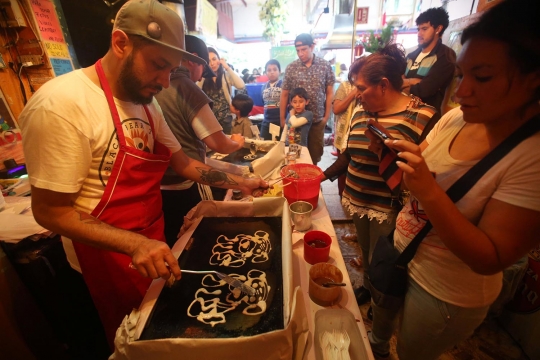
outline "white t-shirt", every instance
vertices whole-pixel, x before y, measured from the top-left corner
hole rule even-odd
[[[481,275],[474,272],[447,248],[437,235],[436,230],[432,229],[422,242],[415,256],[409,265],[409,275],[427,292],[439,299],[458,306],[470,308],[490,305],[497,298],[502,286],[502,272],[492,275]],[[540,211],[540,188],[537,183],[540,178],[540,154],[537,150],[540,145],[540,134],[537,133],[521,143],[487,172],[477,183],[456,205],[462,214],[473,224],[478,224],[488,200],[492,198],[517,206],[533,210]],[[452,158],[449,153],[450,144],[465,124],[460,108],[456,108],[444,115],[427,137],[428,146],[423,153],[429,168],[435,174],[437,183],[445,190],[479,161],[461,161]],[[420,230],[427,216],[416,199],[412,196],[399,214],[396,223],[395,242],[397,250],[402,251]]]
[[[428,55],[429,55],[429,52],[423,53],[425,52],[420,52],[414,61],[410,69],[408,70],[417,70],[419,67],[422,60]]]
[[[43,85],[30,100],[19,117],[19,123],[22,130],[24,152],[30,181],[33,186],[58,192],[71,193],[75,208],[91,213],[101,199],[116,157],[118,146],[111,114],[103,91],[86,76],[81,69],[51,80]],[[154,138],[143,106],[115,99],[127,144],[146,151],[153,152]],[[174,153],[180,150],[181,146],[170,130],[155,99],[148,107],[152,117],[157,139]],[[68,259],[74,268],[80,270],[70,241],[64,237],[64,245]]]
[[[199,139],[203,140],[207,137],[215,133],[223,130],[222,126],[219,123],[216,118],[205,119],[207,118],[201,118],[197,116],[193,118],[191,125],[195,133]]]

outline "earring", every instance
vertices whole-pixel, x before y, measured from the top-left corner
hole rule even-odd
[[[385,95],[385,90],[386,90],[383,86],[382,90],[382,94]]]

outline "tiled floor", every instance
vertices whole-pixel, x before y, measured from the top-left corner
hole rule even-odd
[[[503,328],[499,326],[496,320],[491,319],[484,322],[475,332],[471,338],[459,344],[441,356],[439,360],[524,360],[528,359],[521,349]],[[321,187],[330,214],[353,287],[356,288],[362,285],[363,268],[355,265],[352,260],[360,255],[360,249],[357,241],[349,241],[342,239],[343,235],[354,232],[354,226],[350,217],[344,210],[341,204],[336,182],[324,181]],[[324,170],[333,163],[336,158],[330,154],[332,147],[326,145],[323,157],[318,166]],[[371,328],[371,322],[366,315],[369,304],[360,306],[360,308],[367,331]],[[394,360],[398,359],[395,349],[396,341],[395,335],[391,341],[391,351],[389,359]]]

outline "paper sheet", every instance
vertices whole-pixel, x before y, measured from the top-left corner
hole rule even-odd
[[[252,164],[253,171],[255,175],[259,175],[265,179],[268,179],[275,169],[279,169],[280,166],[284,164],[285,154],[285,145],[281,142],[277,142],[266,155],[262,158],[254,160]]]
[[[295,288],[291,305],[292,318],[288,325],[285,329],[250,337],[243,337],[228,339],[185,339],[178,338],[147,341],[135,341],[135,335],[137,324],[140,320],[140,314],[136,309],[124,319],[116,334],[115,343],[115,351],[110,358],[116,360],[168,360],[172,358],[180,358],[184,360],[218,359],[223,360],[253,359],[262,360],[299,360],[303,358],[309,334],[306,310],[304,306],[304,295],[300,288]]]

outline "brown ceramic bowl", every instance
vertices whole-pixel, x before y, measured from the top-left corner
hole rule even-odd
[[[325,287],[321,285],[326,282],[330,282],[341,283],[343,280],[343,274],[336,266],[326,263],[317,263],[310,268],[309,273],[309,294],[314,301],[324,305],[328,305],[332,303],[340,296],[342,289],[340,286]]]

